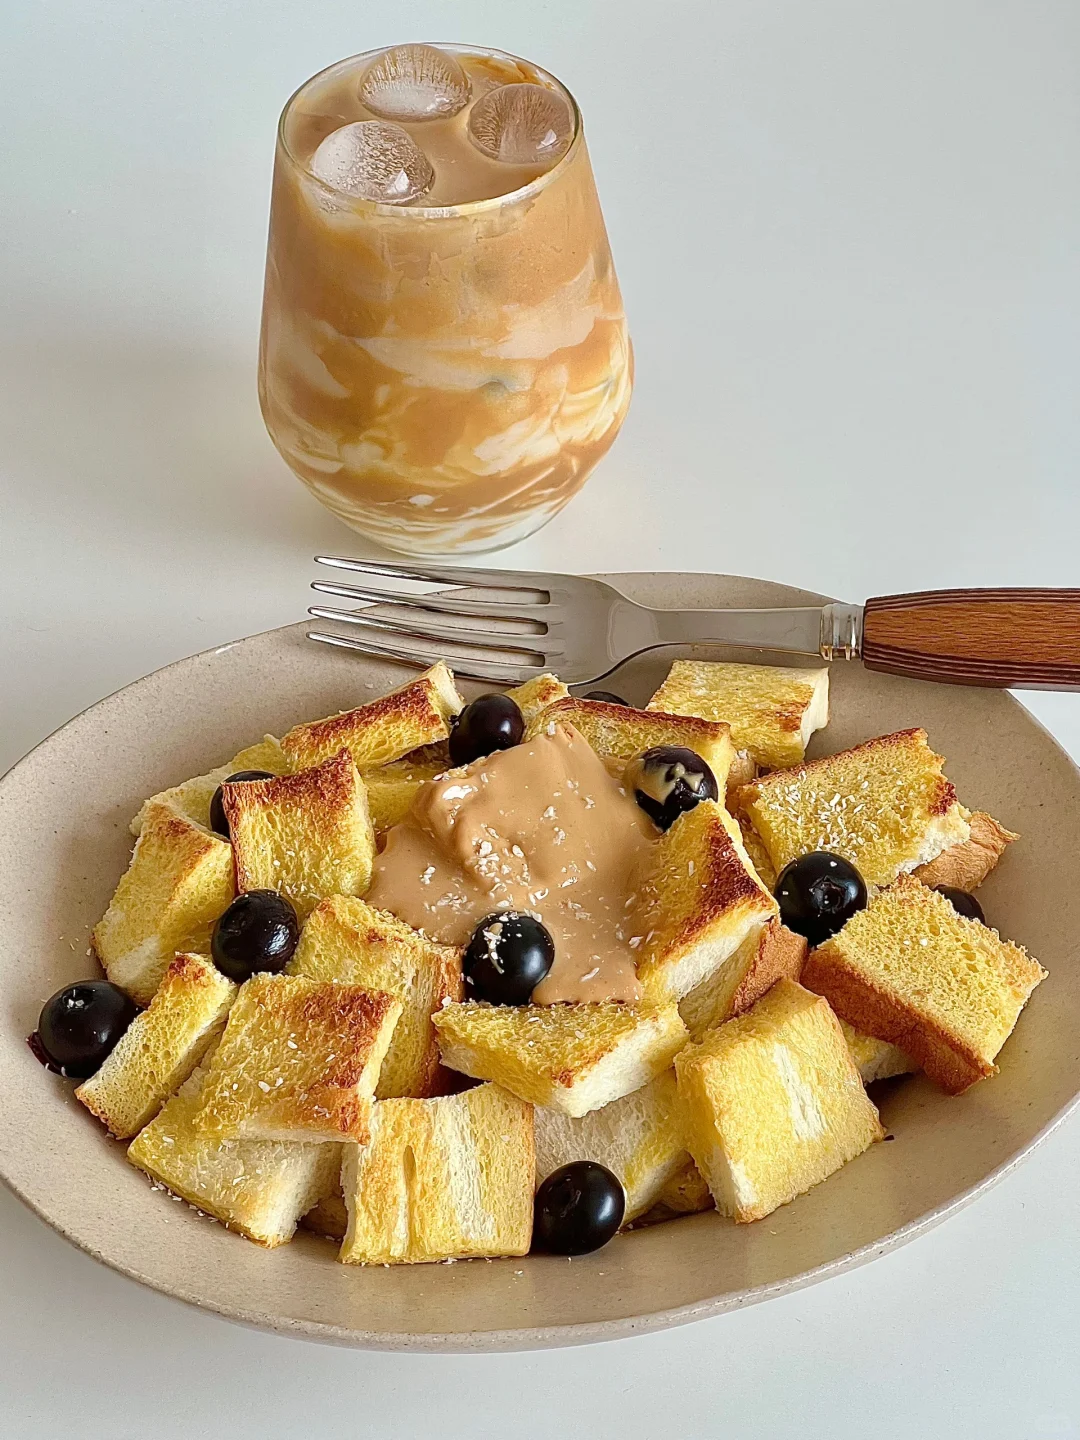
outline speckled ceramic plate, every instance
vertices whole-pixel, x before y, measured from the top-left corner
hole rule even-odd
[[[88,973],[87,939],[127,862],[131,841],[126,825],[146,795],[215,765],[265,732],[360,703],[402,681],[405,671],[309,643],[296,625],[179,662],[100,702],[42,743],[0,782],[0,1176],[47,1222],[88,1254],[162,1292],[256,1327],[354,1346],[424,1350],[492,1350],[575,1344],[675,1325],[771,1297],[872,1259],[944,1219],[1015,1165],[1076,1104],[1080,1087],[1080,969],[1069,952],[1080,927],[1080,773],[1047,733],[1010,696],[875,676],[852,664],[833,667],[833,721],[813,749],[834,750],[877,734],[917,724],[925,725],[964,801],[987,809],[1023,836],[980,893],[991,923],[1029,948],[1050,970],[1001,1055],[1001,1074],[956,1100],[939,1093],[921,1077],[893,1083],[879,1098],[893,1143],[879,1145],[809,1194],[755,1225],[739,1227],[707,1213],[620,1237],[598,1254],[569,1261],[543,1257],[371,1270],[340,1266],[332,1244],[301,1232],[295,1243],[267,1253],[152,1189],[71,1095],[70,1085],[41,1069],[24,1043],[45,997]],[[724,577],[656,574],[608,577],[636,599],[665,606],[806,604],[821,599],[774,584]],[[671,652],[630,663],[610,681],[613,688],[642,703],[664,674]]]

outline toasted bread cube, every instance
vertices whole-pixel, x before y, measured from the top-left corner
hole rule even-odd
[[[739,825],[743,845],[755,871],[762,883],[771,893],[775,892],[778,876],[764,844],[747,815],[736,807],[735,817]]]
[[[703,1212],[714,1208],[714,1202],[706,1181],[690,1156],[668,1181],[661,1191],[655,1203],[639,1220],[639,1224],[658,1223],[685,1215]]]
[[[388,1099],[375,1105],[370,1143],[346,1146],[341,1179],[348,1211],[348,1227],[339,1257],[346,1263],[423,1263],[462,1258],[522,1255],[529,1251],[532,1230],[534,1161],[532,1108],[496,1085],[484,1085],[454,1096],[435,1099]]]
[[[913,873],[916,879],[933,888],[944,886],[972,891],[980,885],[1001,859],[1008,845],[1016,841],[1020,836],[1004,827],[986,812],[978,811],[970,814],[963,812],[971,828],[968,841],[948,847],[932,861],[917,868]]]
[[[777,913],[777,904],[757,876],[743,846],[738,826],[719,803],[705,800],[681,816],[655,844],[640,884],[634,915],[634,928],[644,936],[636,971],[647,996],[681,999],[713,975],[747,938]]]
[[[781,978],[799,980],[807,952],[807,940],[784,927],[779,919],[775,917],[748,935],[731,957],[679,1002],[680,1013],[692,1038],[698,1040],[707,1031],[748,1010]]]
[[[164,804],[149,804],[128,870],[122,878],[105,915],[93,931],[93,947],[110,980],[125,989],[140,1006],[149,1005],[169,964],[178,952],[208,953],[212,926],[235,897],[232,846]]]
[[[392,915],[353,897],[333,896],[322,902],[308,918],[288,972],[323,982],[337,981],[383,992],[400,1000],[404,1006],[379,1075],[376,1098],[427,1097],[447,1093],[452,1078],[439,1064],[439,1048],[431,1016],[444,1005],[463,999],[462,949],[433,942]]]
[[[245,770],[264,770],[275,775],[285,774],[289,768],[279,743],[272,735],[266,735],[263,740],[241,750],[229,763],[158,793],[145,802],[129,826],[134,835],[139,835],[149,806],[163,803],[200,826],[210,828],[210,805],[217,788],[229,775]]]
[[[676,716],[599,701],[580,700],[570,697],[555,702],[536,714],[527,725],[525,739],[531,739],[552,725],[571,724],[612,767],[621,769],[624,763],[648,749],[662,745],[675,745],[689,748],[704,759],[714,773],[720,795],[724,793],[735,753],[728,726],[689,716]]]
[[[994,1061],[1034,988],[1046,977],[1046,971],[1019,946],[1002,941],[995,930],[958,914],[946,898],[909,876],[901,876],[891,888],[878,894],[835,935],[811,953],[802,974],[805,985],[826,997],[838,1015],[858,1030],[899,1047],[918,1062],[929,1076],[947,1092],[956,1094],[997,1070]]]
[[[306,1229],[340,1243],[344,1238],[348,1223],[348,1214],[339,1182],[334,1193],[319,1200],[302,1218],[300,1224]]]
[[[206,956],[179,953],[171,963],[149,1007],[136,1016],[100,1069],[75,1090],[76,1097],[105,1124],[113,1136],[123,1140],[137,1134],[195,1069],[223,1027],[238,988],[215,968]]]
[[[828,723],[828,668],[798,669],[731,663],[675,661],[665,681],[647,704],[649,709],[728,723],[735,748],[748,752],[757,765],[770,770],[801,764],[811,735]]]
[[[527,724],[542,710],[557,701],[569,698],[570,694],[568,687],[553,674],[546,673],[507,691],[509,698],[513,699],[521,710]]]
[[[579,1117],[638,1089],[668,1068],[688,1037],[675,1005],[637,1006],[607,1001],[535,1006],[493,1006],[472,1001],[445,1007],[433,1017],[445,1065],[478,1079],[494,1081],[524,1100]]]
[[[351,985],[322,983],[303,977],[259,973],[243,985],[229,1015],[225,1031],[209,1065],[195,1126],[202,1134],[219,1138],[297,1141],[366,1140],[373,1098],[380,1069],[403,1005],[386,994]]]
[[[347,748],[361,773],[398,759],[419,748],[448,738],[452,719],[465,705],[456,688],[449,668],[441,661],[415,679],[359,708],[293,727],[281,740],[283,750],[293,770],[308,768],[336,755]]]
[[[850,1052],[865,1086],[881,1080],[915,1072],[920,1068],[914,1060],[898,1047],[859,1032],[842,1019],[840,1025]]]
[[[735,798],[739,790],[757,777],[760,768],[749,752],[743,749],[737,749],[728,772],[725,795],[725,803]]]
[[[366,771],[363,776],[372,823],[376,836],[382,836],[392,827],[403,822],[408,816],[418,793],[424,784],[446,772],[449,767],[448,759],[406,757],[374,770]]]
[[[890,885],[898,874],[928,862],[950,846],[968,841],[970,831],[952,785],[942,774],[943,759],[929,748],[925,730],[913,729],[885,736],[810,764],[764,776],[742,789],[739,800],[762,839],[777,874],[794,858],[820,849],[841,855],[857,866],[868,885]]]
[[[194,1125],[206,1073],[197,1069],[149,1126],[142,1130],[126,1151],[129,1161],[161,1185],[227,1226],[261,1245],[272,1248],[290,1241],[300,1216],[339,1186],[342,1146],[209,1138]]]
[[[688,1046],[676,1059],[679,1092],[688,1107],[689,1149],[721,1213],[742,1222],[758,1220],[811,1188],[884,1136],[876,1108],[868,1099],[839,1024],[828,1004],[793,981],[782,979],[748,1012],[709,1032],[701,1042]]]
[[[321,899],[332,894],[361,894],[370,882],[375,846],[364,785],[348,753],[344,752],[308,770],[274,779],[223,786],[223,805],[232,836],[238,889],[243,892],[255,889],[274,889],[286,895],[303,920]]]
[[[579,1118],[538,1106],[534,1111],[537,1186],[561,1165],[589,1159],[605,1166],[621,1180],[626,1194],[625,1224],[631,1222],[655,1204],[666,1185],[688,1162],[685,1116],[673,1069],[669,1069],[641,1088]]]

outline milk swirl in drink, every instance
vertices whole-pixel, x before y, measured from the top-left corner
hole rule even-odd
[[[483,550],[510,543],[538,529],[572,497],[615,438],[630,400],[632,361],[623,308],[576,105],[562,86],[537,67],[497,52],[412,45],[342,61],[305,84],[286,107],[279,129],[266,277],[260,368],[262,410],[272,438],[293,471],[344,521],[393,549],[416,554]]]

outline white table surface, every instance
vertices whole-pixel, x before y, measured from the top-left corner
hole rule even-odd
[[[254,365],[273,130],[280,104],[303,78],[339,56],[404,38],[483,40],[535,58],[565,79],[580,99],[637,348],[638,390],[622,439],[585,491],[543,534],[505,554],[505,564],[574,570],[721,569],[782,579],[847,597],[941,584],[1077,584],[1080,337],[1079,9],[1072,0],[667,0],[459,0],[459,4],[257,0],[57,0],[4,7],[0,25],[0,619],[0,769],[83,706],[174,658],[303,616],[312,553],[361,548],[288,474],[264,434],[255,400]],[[683,1436],[1068,1437],[1080,1434],[1080,1261],[1076,1198],[1080,1121],[1074,1117],[1008,1181],[932,1234],[866,1268],[763,1306],[664,1334],[564,1352],[463,1358],[361,1354],[248,1332],[146,1291],[85,1259],[0,1191],[0,1434],[16,1437],[419,1436]],[[1042,696],[1030,708],[1080,757],[1080,699]]]

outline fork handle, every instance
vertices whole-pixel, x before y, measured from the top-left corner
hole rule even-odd
[[[861,658],[868,669],[926,680],[975,686],[1080,690],[1080,589],[1015,588],[939,590],[873,598],[864,607]]]

